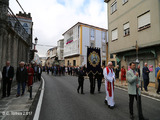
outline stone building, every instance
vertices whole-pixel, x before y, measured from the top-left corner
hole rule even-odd
[[[0,71],[2,71],[2,69],[8,59],[11,63],[11,65],[15,68],[15,72],[18,65],[19,67],[19,63],[20,61],[29,62],[29,55],[30,49],[32,45],[32,34],[28,34],[27,32],[20,22],[9,7],[9,0],[0,0],[0,37]]]
[[[109,42],[108,40],[109,48],[109,54],[113,54],[116,55],[117,64],[124,65],[128,70],[129,63],[132,61],[136,61],[137,57],[140,62],[141,70],[143,67],[145,62],[147,62],[149,66],[151,71],[150,76],[150,82],[155,82],[155,68],[158,64],[156,63],[160,62],[160,1],[158,0],[105,0],[108,6],[108,28]],[[153,69],[150,67],[153,66]]]

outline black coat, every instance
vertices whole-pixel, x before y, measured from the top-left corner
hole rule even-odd
[[[119,78],[119,74],[120,70],[119,68],[116,68],[115,73],[116,78]]]
[[[148,68],[149,67],[143,67],[143,79],[149,79],[149,74],[150,72]],[[148,70],[149,72],[147,72]]]
[[[79,70],[78,75],[78,80],[84,80],[85,72],[81,70]]]
[[[16,76],[17,82],[22,82],[20,83],[25,82],[28,80],[28,73],[26,68],[22,69],[24,70],[22,72],[20,67],[17,68]]]
[[[95,74],[96,79],[102,79],[104,77],[103,74],[103,69],[101,67],[96,75]]]
[[[8,71],[8,76],[9,80],[11,77],[13,80],[14,74],[14,69],[11,65]],[[3,67],[2,76],[4,80],[6,77],[7,67],[5,67],[7,66]]]

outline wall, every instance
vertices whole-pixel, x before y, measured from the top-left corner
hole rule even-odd
[[[111,0],[108,5],[109,24],[109,47],[110,53],[116,53],[114,52],[124,51],[128,49],[133,49],[133,46],[135,46],[137,40],[138,42],[139,47],[144,47],[150,45],[159,44],[160,42],[160,35],[159,37],[160,29],[160,18],[159,13],[160,15],[159,7],[160,1],[158,0],[129,0],[126,4],[122,5],[122,1],[120,0],[117,1],[117,10],[115,13],[111,14],[110,11],[111,5],[114,0]],[[151,16],[151,27],[146,29],[139,32],[138,31],[138,27],[137,17],[142,14],[146,12],[146,11],[150,10]],[[124,33],[123,32],[123,24],[127,22],[129,21],[130,27],[130,35],[126,37],[123,37]],[[111,31],[116,28],[118,28],[118,40],[116,40],[112,42],[111,39]]]
[[[28,38],[26,42],[23,38],[22,38],[8,25],[7,18],[8,18],[7,14],[8,4],[9,6],[8,0],[0,0],[0,11],[4,11],[2,12],[0,12],[0,45],[0,71],[2,71],[3,67],[4,66],[5,66],[7,60],[9,60],[12,66],[14,67],[16,73],[16,69],[19,65],[19,63],[20,61],[29,62],[29,53],[30,49],[29,42],[31,38]],[[0,82],[1,84],[1,80]]]
[[[68,66],[68,59],[71,66],[73,66],[73,60],[76,60],[76,66],[80,66],[81,64],[80,65],[81,59],[81,57],[79,56],[74,56],[76,57],[71,57],[65,58],[65,66]]]

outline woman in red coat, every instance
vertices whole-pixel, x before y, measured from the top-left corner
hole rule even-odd
[[[126,86],[126,71],[124,67],[125,66],[122,66],[121,71],[121,85],[123,85],[123,81],[124,82]]]
[[[29,64],[29,66],[27,70],[28,74],[28,92],[30,87],[33,83],[33,81],[34,71],[31,64]]]

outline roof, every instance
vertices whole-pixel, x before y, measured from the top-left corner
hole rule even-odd
[[[104,2],[108,3],[110,0],[104,0]]]
[[[57,48],[57,46],[54,47],[49,49],[47,52]]]
[[[74,25],[72,27],[62,34],[63,35],[69,31],[73,28],[78,25],[84,25],[89,26],[95,28],[101,29],[105,31],[107,31],[107,29],[98,27],[84,23],[80,22],[79,22]]]

